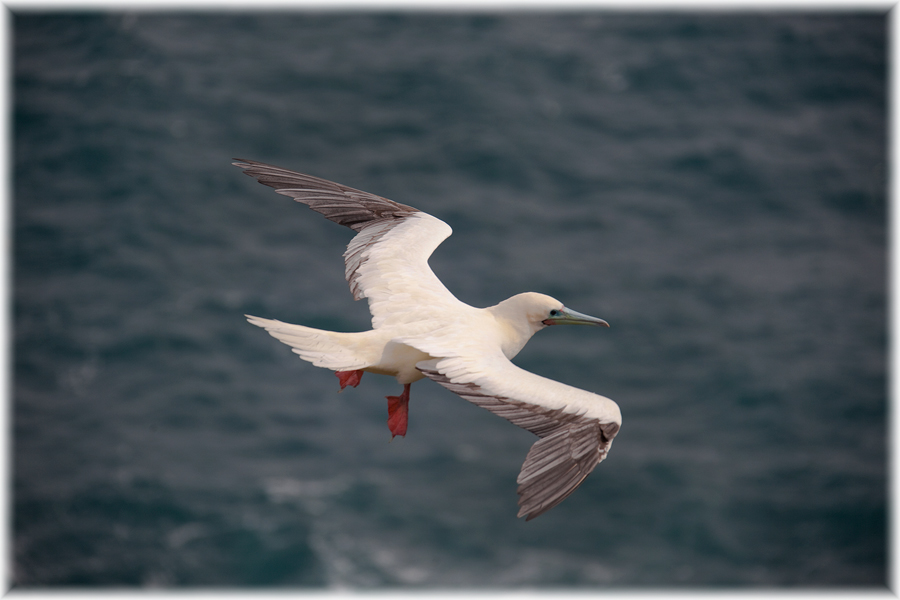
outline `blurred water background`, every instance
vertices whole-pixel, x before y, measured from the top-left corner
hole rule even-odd
[[[646,589],[663,587],[882,586],[886,583],[886,15],[875,12],[368,12],[30,12],[18,9],[11,18],[13,59],[13,573],[15,586],[406,588]],[[609,396],[621,405],[624,424],[608,458],[566,502],[531,523],[516,519],[516,475],[534,436],[426,381],[413,385],[409,434],[389,444],[384,396],[400,391],[394,380],[367,375],[359,388],[339,394],[335,376],[298,360],[289,349],[242,319],[244,313],[348,332],[368,328],[368,311],[347,291],[341,255],[352,233],[254,182],[229,164],[232,156],[262,160],[370,191],[435,214],[456,230],[430,264],[462,301],[485,307],[521,291],[541,291],[611,323],[611,329],[554,328],[535,337],[516,362],[528,370]]]

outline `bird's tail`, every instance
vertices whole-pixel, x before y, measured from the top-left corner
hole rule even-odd
[[[250,323],[266,330],[275,338],[292,347],[294,353],[316,366],[339,371],[348,371],[362,369],[374,363],[378,357],[368,356],[372,353],[371,344],[366,344],[367,340],[375,332],[346,333],[326,331],[252,316],[245,315]]]

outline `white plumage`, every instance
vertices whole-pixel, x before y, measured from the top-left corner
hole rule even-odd
[[[394,435],[405,435],[410,384],[426,376],[466,399],[538,435],[518,477],[520,514],[531,520],[564,500],[607,454],[622,421],[619,407],[610,399],[529,373],[509,362],[537,331],[554,324],[607,325],[605,321],[566,309],[561,302],[543,294],[523,293],[485,309],[470,307],[453,296],[430,269],[427,262],[434,249],[453,232],[447,224],[412,207],[328,181],[249,160],[239,160],[233,164],[266,185],[309,206],[326,217],[357,232],[344,254],[347,279],[355,299],[368,299],[373,330],[356,333],[331,332],[247,315],[249,322],[263,328],[311,364],[337,372],[342,387],[358,385],[363,372],[394,376],[404,387],[403,395],[389,397],[389,427]]]

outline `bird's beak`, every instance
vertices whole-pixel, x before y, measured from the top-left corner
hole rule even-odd
[[[567,308],[562,308],[557,315],[542,321],[546,325],[589,325],[610,327],[605,320],[586,315]]]

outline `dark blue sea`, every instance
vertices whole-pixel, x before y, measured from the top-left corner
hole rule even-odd
[[[879,12],[680,12],[589,10],[514,12],[366,11],[30,12],[20,7],[12,13],[12,445],[12,579],[16,588],[394,590],[884,589],[887,578],[887,15]],[[312,366],[244,319],[244,313],[346,332],[369,328],[367,306],[353,300],[343,276],[342,252],[352,233],[246,177],[230,163],[233,156],[264,161],[366,190],[432,213],[455,228],[430,263],[460,300],[483,307],[525,290],[552,294],[574,309],[609,320],[611,329],[553,328],[537,335],[515,361],[530,371],[613,398],[624,420],[609,456],[568,500],[530,523],[516,518],[516,475],[535,436],[425,380],[413,386],[408,435],[391,441],[384,397],[401,391],[393,379],[372,375],[340,394],[334,374]]]

